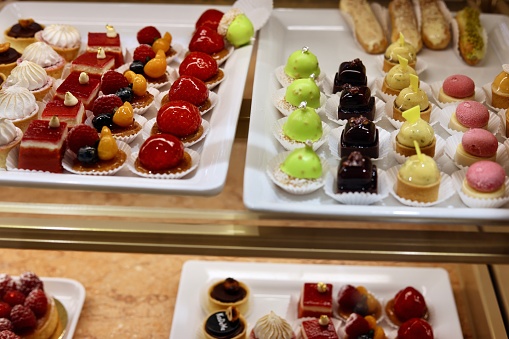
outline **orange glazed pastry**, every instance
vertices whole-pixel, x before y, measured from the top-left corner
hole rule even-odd
[[[492,101],[492,106],[498,108],[506,109],[509,108],[509,64],[503,64],[503,71],[498,74],[495,78],[491,85]]]

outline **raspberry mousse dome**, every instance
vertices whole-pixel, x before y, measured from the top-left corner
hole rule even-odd
[[[18,59],[18,64],[25,60],[33,62],[41,66],[46,71],[48,75],[56,79],[60,78],[64,67],[66,62],[65,59],[56,52],[47,43],[43,42],[34,42],[25,48],[20,59]]]
[[[0,118],[6,118],[12,121],[16,127],[20,128],[24,132],[32,120],[36,119],[39,108],[36,102],[34,95],[26,88],[19,86],[11,86],[9,87],[3,87],[0,91]]]
[[[36,40],[46,42],[59,54],[67,61],[71,61],[77,57],[81,44],[81,34],[74,26],[61,24],[53,24],[45,27],[44,30],[37,32],[35,36]]]
[[[42,67],[35,63],[30,61],[23,61],[15,67],[7,78],[3,86],[8,87],[15,85],[27,88],[35,97],[37,101],[42,101],[43,99],[53,86],[54,79],[48,76],[46,72]]]
[[[471,128],[480,128],[487,129],[490,116],[488,109],[482,104],[478,102],[474,101],[465,101],[458,104],[455,111],[452,115],[448,127],[455,130],[464,132]]]
[[[457,101],[474,100],[475,94],[475,84],[473,80],[469,77],[464,75],[459,74],[455,74],[450,76],[445,79],[440,90],[438,100],[444,103],[457,102]]]
[[[505,183],[506,175],[504,170],[501,165],[495,162],[482,160],[475,163],[468,168],[462,187],[462,192],[469,196],[482,199],[492,199],[501,197],[505,195]]]
[[[487,160],[496,161],[498,146],[498,140],[492,133],[486,130],[478,128],[471,128],[462,135],[461,143],[458,144],[455,155],[455,161],[462,166],[469,166],[480,160]]]

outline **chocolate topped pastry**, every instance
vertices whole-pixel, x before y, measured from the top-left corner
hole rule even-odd
[[[231,306],[237,307],[242,314],[246,313],[248,306],[250,291],[247,285],[232,278],[228,278],[211,286],[210,286],[208,294],[209,300],[208,309],[211,311],[223,310]]]
[[[0,44],[2,45],[0,49],[0,64],[9,64],[17,61],[18,58],[21,57],[21,54],[11,47],[9,43],[3,43],[5,44]]]
[[[376,165],[373,165],[370,158],[363,156],[360,152],[354,151],[349,156],[341,158],[340,165],[338,169],[337,183],[338,193],[355,192],[377,193],[377,170]]]
[[[207,338],[214,338],[229,339],[245,337],[246,325],[245,321],[234,307],[231,307],[226,310],[217,312],[210,315],[206,320],[204,326],[204,333]]]
[[[370,120],[374,120],[375,110],[375,99],[371,95],[371,90],[366,86],[356,86],[346,85],[340,96],[340,102],[338,108],[338,119],[343,120],[363,115]]]
[[[344,128],[340,140],[340,151],[341,157],[347,156],[354,151],[359,151],[365,156],[372,158],[379,158],[379,136],[378,131],[375,125],[372,121],[361,115],[358,117],[353,117],[349,119]]]
[[[335,76],[333,89],[333,93],[339,92],[343,90],[345,85],[348,84],[356,86],[366,86],[367,84],[366,69],[361,60],[357,58],[352,61],[343,62],[341,63],[338,71]]]
[[[10,28],[6,34],[11,37],[18,38],[22,37],[20,38],[34,37],[35,33],[43,29],[43,27],[32,19],[20,19],[17,24],[15,24]]]

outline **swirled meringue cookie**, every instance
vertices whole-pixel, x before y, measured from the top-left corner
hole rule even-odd
[[[295,339],[296,337],[294,332],[290,324],[283,318],[271,311],[270,313],[260,318],[256,323],[250,335],[249,339]]]
[[[53,85],[54,79],[48,76],[45,70],[37,64],[33,62],[25,60],[15,67],[7,78],[3,86],[6,87],[15,86],[20,86],[26,88],[33,93],[37,101],[42,101]]]
[[[46,71],[47,75],[57,79],[61,78],[62,72],[66,62],[64,58],[57,53],[51,46],[44,42],[38,41],[27,46],[18,60],[18,64],[25,60],[33,62],[39,65]]]
[[[37,32],[35,36],[36,40],[45,42],[50,45],[53,49],[67,61],[70,62],[76,58],[79,52],[81,45],[81,34],[74,26],[61,24],[52,24],[44,28],[44,30]]]
[[[0,91],[0,118],[5,118],[11,120],[15,126],[19,128],[23,131],[25,131],[31,121],[37,118],[37,115],[39,108],[36,102],[35,96],[26,88],[19,86],[12,86],[8,87],[3,87]]]
[[[6,159],[10,150],[20,143],[23,133],[19,128],[15,126],[11,120],[4,118],[0,118],[0,168],[6,168]]]

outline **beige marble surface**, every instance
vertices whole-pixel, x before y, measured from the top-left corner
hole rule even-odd
[[[54,277],[64,277],[80,281],[86,289],[86,300],[75,333],[75,338],[91,339],[108,338],[169,338],[181,271],[184,262],[191,259],[200,260],[239,260],[263,262],[368,265],[373,262],[355,262],[335,261],[266,259],[182,256],[162,255],[57,251],[15,250],[0,249],[0,272],[17,275],[27,270],[32,270],[41,276]],[[472,338],[471,329],[468,324],[460,270],[461,265],[411,264],[411,266],[424,266],[443,267],[448,271],[456,300],[465,338]],[[376,263],[376,265],[405,266],[403,263]]]

